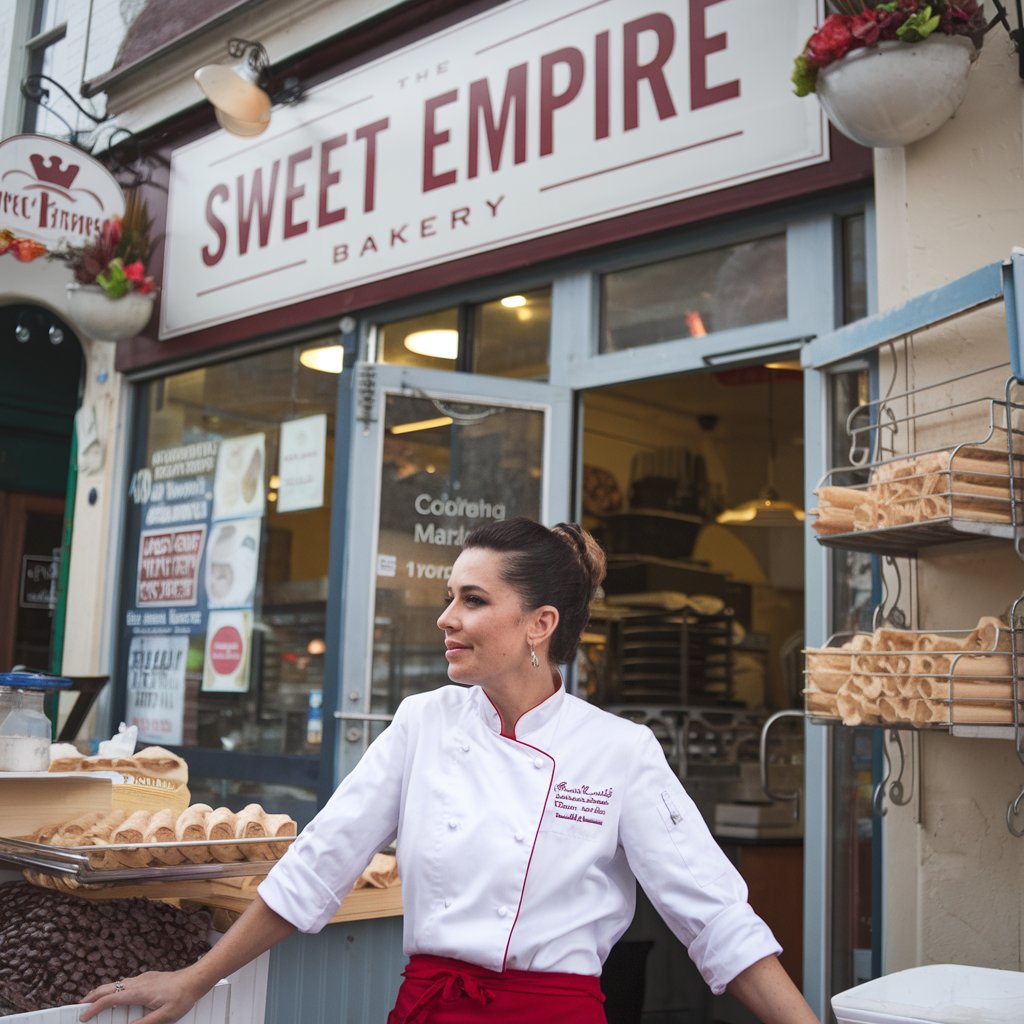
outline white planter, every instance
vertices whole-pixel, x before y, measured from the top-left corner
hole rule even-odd
[[[86,336],[96,340],[118,341],[137,336],[147,324],[152,314],[154,295],[132,292],[118,299],[112,299],[97,285],[82,285],[72,283],[67,285],[68,307],[71,318]]]
[[[881,148],[906,145],[928,136],[953,116],[967,94],[969,67],[978,54],[973,44],[967,37],[935,34],[918,43],[886,42],[854,51],[818,72],[816,94],[829,119],[841,133],[862,145]]]

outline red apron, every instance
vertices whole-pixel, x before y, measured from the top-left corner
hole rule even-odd
[[[506,1022],[537,1024],[607,1024],[603,1007],[604,997],[597,977],[576,974],[508,970],[496,972],[459,960],[419,954],[412,956],[405,970],[395,1006],[386,1024],[500,1024]]]

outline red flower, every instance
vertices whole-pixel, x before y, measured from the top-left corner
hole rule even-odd
[[[154,290],[154,281],[152,277],[144,277],[136,287],[135,290],[142,294],[147,294]]]
[[[874,10],[866,10],[852,17],[849,26],[852,36],[863,46],[871,46],[878,41],[880,34],[880,27]]]
[[[136,284],[142,282],[145,277],[145,268],[141,260],[125,265],[123,269],[125,275],[128,280]]]
[[[845,55],[853,46],[853,37],[849,27],[849,19],[842,15],[834,14],[828,16],[817,31],[813,34],[807,44],[804,55],[809,65],[820,67],[825,66]]]

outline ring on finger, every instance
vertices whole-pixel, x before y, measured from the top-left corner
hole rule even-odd
[[[115,991],[122,994],[125,990],[124,979],[120,979],[114,982],[114,987]]]

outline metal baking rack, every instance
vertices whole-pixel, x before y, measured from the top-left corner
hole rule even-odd
[[[850,464],[830,469],[815,488],[836,487],[863,494],[866,509],[896,483],[886,474],[931,456],[938,456],[944,464],[938,469],[904,475],[900,481],[927,484],[933,489],[922,487],[919,497],[903,497],[898,504],[910,515],[928,499],[939,499],[939,513],[911,522],[894,522],[877,527],[818,534],[817,541],[824,546],[892,556],[914,556],[922,549],[964,540],[990,538],[1013,540],[1019,554],[1024,536],[1024,408],[1019,383],[1012,375],[1005,380],[1002,399],[985,393],[970,395],[970,388],[984,388],[995,372],[1008,370],[1007,364],[998,364],[921,387],[894,392],[856,407],[847,418]],[[977,468],[958,472],[957,457],[971,454],[974,448],[996,455],[991,473]],[[976,422],[969,439],[936,440],[946,426],[956,427],[957,420]],[[954,390],[967,395],[955,402],[928,403],[929,393]],[[962,480],[968,476],[1000,493],[981,492]],[[920,437],[930,438],[927,446],[917,444]],[[974,516],[964,509],[968,504],[974,508]]]
[[[94,868],[89,858],[115,851],[133,851],[140,850],[231,847],[259,844],[290,844],[296,837],[259,837],[236,839],[61,847],[19,839],[0,837],[0,861],[22,868],[31,868],[44,873],[69,878],[83,884],[117,884],[151,882],[173,882],[264,875],[278,862],[241,860],[224,862],[215,860],[205,863],[184,863],[176,865],[155,864],[137,867]]]

